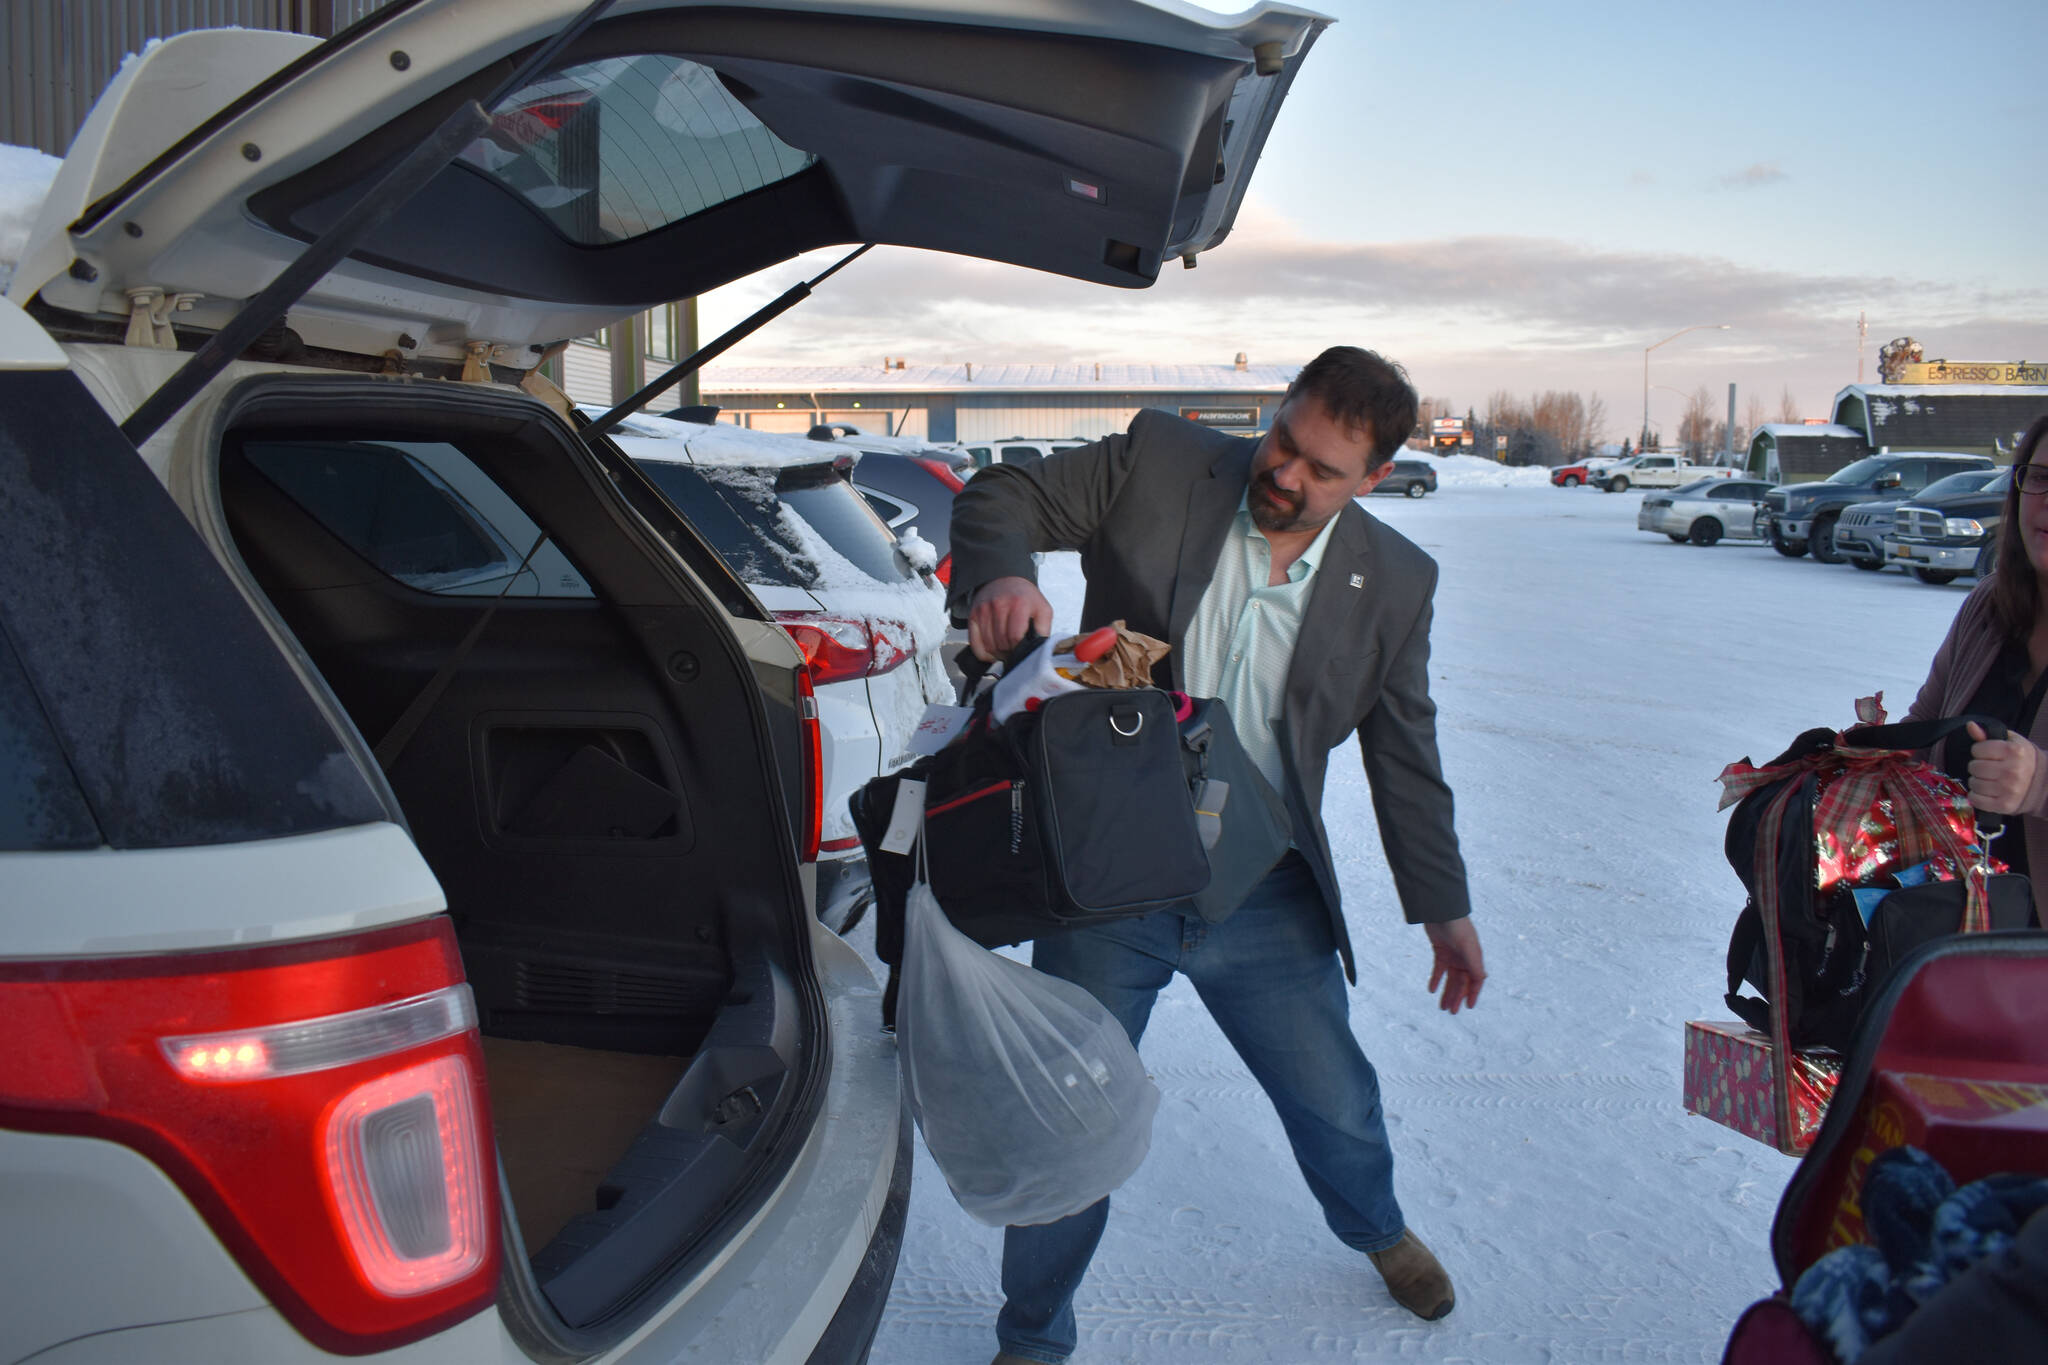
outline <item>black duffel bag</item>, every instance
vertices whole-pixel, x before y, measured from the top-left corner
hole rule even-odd
[[[882,848],[904,780],[923,782],[923,854],[935,899],[956,927],[986,948],[1014,944],[1068,928],[1103,923],[1186,904],[1210,884],[1209,862],[1198,829],[1172,696],[1147,688],[1067,692],[995,725],[984,693],[963,733],[945,748],[865,784],[850,800],[851,815],[867,856],[875,897],[877,956],[893,967],[900,958],[905,900],[915,876],[917,851]]]

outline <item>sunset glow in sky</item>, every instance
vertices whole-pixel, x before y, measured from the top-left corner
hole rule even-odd
[[[917,362],[1221,362],[1298,363],[1338,341],[1373,346],[1407,365],[1421,392],[1483,409],[1488,392],[1561,388],[1600,393],[1616,440],[1641,422],[1644,347],[1692,324],[1731,324],[1681,337],[1650,354],[1651,422],[1674,427],[1684,393],[1707,385],[1719,411],[1731,381],[1775,410],[1787,386],[1806,416],[1824,416],[1834,392],[1857,378],[1857,313],[1868,315],[1863,376],[1875,382],[1877,347],[1909,333],[1933,360],[2048,360],[2048,204],[2047,4],[1997,0],[1960,10],[1895,2],[1722,5],[1331,0],[1318,7],[1338,20],[1316,43],[1277,121],[1232,237],[1191,271],[1172,265],[1148,291],[1112,290],[955,257],[879,248],[725,359],[730,364],[847,364],[899,355]],[[820,252],[704,297],[700,326],[706,340],[838,254]]]

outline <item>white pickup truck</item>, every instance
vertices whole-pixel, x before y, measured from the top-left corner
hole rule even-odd
[[[1743,472],[1735,467],[1693,464],[1678,455],[1650,452],[1609,467],[1595,475],[1606,492],[1621,492],[1632,486],[1645,487],[1676,488],[1704,478],[1732,478]]]

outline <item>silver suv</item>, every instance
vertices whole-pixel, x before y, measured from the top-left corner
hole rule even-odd
[[[812,912],[821,785],[812,678],[789,635],[643,473],[535,371],[562,340],[824,245],[879,242],[962,252],[1128,287],[1224,237],[1290,75],[1324,21],[1283,5],[1228,18],[1116,0],[1052,15],[1030,0],[863,0],[830,7],[647,0],[583,24],[584,0],[462,4],[394,3],[326,42],[254,30],[187,33],[148,48],[114,78],[66,157],[0,303],[0,1013],[0,1238],[18,1254],[0,1288],[0,1359],[320,1361],[335,1353],[421,1360],[852,1361],[864,1358],[891,1280],[911,1169],[896,1064],[867,968]]]

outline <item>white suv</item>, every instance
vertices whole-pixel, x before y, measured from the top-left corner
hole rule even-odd
[[[850,481],[862,457],[830,443],[725,425],[629,418],[617,442],[708,541],[798,644],[814,684],[821,738],[822,817],[819,831],[817,913],[826,926],[845,934],[873,900],[866,859],[852,822],[849,800],[866,782],[908,760],[913,733],[929,703],[951,701],[955,695],[940,654],[948,629],[943,586],[932,575],[937,553],[906,525],[901,542]]]
[[[874,242],[961,251],[1126,287],[1225,235],[1292,70],[1325,20],[1281,5],[1227,17],[1111,0],[1050,15],[1032,0],[861,0],[831,7],[645,0],[589,22],[583,0],[488,4],[391,4],[327,42],[243,29],[186,34],[150,47],[116,75],[64,160],[0,304],[0,1053],[0,1360],[318,1361],[335,1352],[395,1360],[856,1361],[865,1356],[892,1276],[911,1166],[895,1059],[867,968],[811,911],[822,794],[813,681],[789,635],[636,465],[533,372],[550,347],[664,300],[693,295],[817,246]]]

